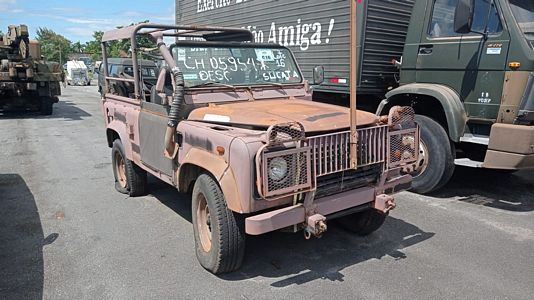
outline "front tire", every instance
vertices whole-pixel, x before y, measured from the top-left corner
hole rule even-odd
[[[454,154],[453,156],[454,147],[451,143],[446,132],[440,124],[428,117],[417,114],[415,118],[421,129],[420,159],[416,167],[416,171],[412,173],[413,179],[411,191],[421,194],[426,194],[437,190],[444,186],[450,179],[454,172]]]
[[[147,173],[128,159],[126,158],[124,148],[122,142],[118,139],[113,142],[112,151],[112,162],[115,180],[115,187],[118,192],[128,195],[132,197],[141,196],[145,195],[147,190]]]
[[[223,193],[215,180],[210,176],[206,174],[202,174],[197,179],[194,185],[192,195],[192,218],[195,240],[196,255],[198,260],[203,267],[214,274],[219,274],[233,271],[238,269],[242,263],[245,251],[245,237],[243,220],[233,212],[227,208]]]
[[[388,215],[380,212],[374,209],[369,209],[364,211],[345,216],[342,217],[336,220],[343,228],[358,235],[363,236],[368,235],[377,230],[382,226],[386,219]]]

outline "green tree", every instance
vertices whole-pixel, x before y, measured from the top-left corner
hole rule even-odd
[[[47,60],[59,62],[62,66],[68,59],[68,55],[73,52],[72,42],[63,36],[57,33],[52,30],[45,27],[37,29],[37,34],[36,39],[41,43],[42,54]]]
[[[89,41],[85,43],[85,50],[86,52],[91,54],[92,59],[95,61],[101,60],[102,58],[101,43],[102,37],[104,33],[103,31],[95,31],[93,34],[93,40]]]

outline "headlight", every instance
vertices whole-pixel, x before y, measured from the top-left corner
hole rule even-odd
[[[274,158],[269,162],[268,167],[268,172],[269,178],[275,181],[280,181],[286,177],[287,175],[288,170],[288,166],[287,162],[284,158],[280,157],[276,157],[278,158]]]

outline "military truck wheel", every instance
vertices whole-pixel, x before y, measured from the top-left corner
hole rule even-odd
[[[424,194],[437,190],[445,185],[450,179],[454,172],[455,164],[454,166],[453,146],[449,140],[447,133],[440,124],[428,117],[420,115],[416,115],[415,119],[421,128],[421,133],[419,159],[416,166],[416,170],[411,173],[413,177],[412,188],[411,190],[417,193]]]
[[[245,242],[244,223],[242,218],[227,208],[223,194],[216,181],[209,175],[203,174],[199,176],[194,185],[192,195],[192,220],[194,232],[196,252],[197,259],[203,267],[214,274],[231,272],[237,269],[241,266],[243,260],[245,249]]]
[[[112,151],[112,162],[115,181],[115,189],[121,193],[126,194],[132,197],[145,195],[147,190],[147,173],[128,159],[126,158],[123,145],[121,141],[117,139],[113,142]]]
[[[53,111],[53,106],[54,100],[49,97],[41,97],[40,111],[42,115],[52,115]]]
[[[345,216],[335,220],[344,228],[349,231],[361,236],[365,236],[370,234],[378,229],[382,226],[386,219],[388,215],[380,212],[374,209],[369,209],[364,211]]]

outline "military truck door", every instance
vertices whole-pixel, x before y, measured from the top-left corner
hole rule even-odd
[[[474,32],[464,35],[454,32],[454,16],[458,0],[429,0],[432,7],[428,9],[426,18],[427,22],[427,30],[422,31],[421,42],[419,46],[416,69],[416,81],[424,83],[436,83],[449,86],[459,93],[471,120],[478,119],[495,120],[498,114],[507,60],[509,43],[509,33],[504,30],[499,6],[492,0],[475,0],[475,10],[472,28]],[[486,29],[487,24],[488,39],[484,38],[482,34]]]
[[[141,161],[146,165],[157,171],[167,175],[172,178],[173,178],[174,165],[173,160],[169,159],[164,156],[164,139],[167,126],[169,106],[143,101],[141,105],[141,111],[139,117],[139,127],[140,151]]]

